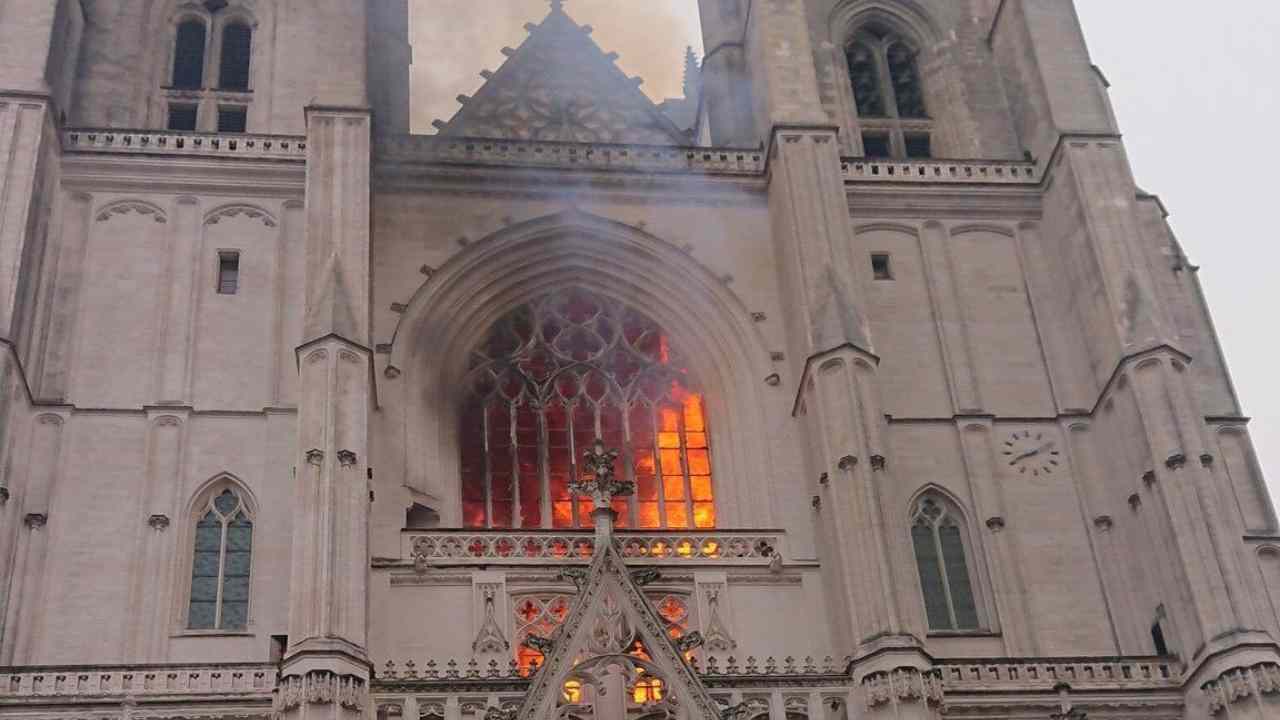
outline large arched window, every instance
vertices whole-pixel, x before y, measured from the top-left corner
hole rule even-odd
[[[240,631],[247,628],[248,616],[253,523],[243,498],[236,488],[221,485],[202,503],[196,506],[188,627],[194,630]]]
[[[928,492],[917,501],[912,522],[912,538],[930,631],[977,630],[980,624],[969,567],[966,556],[965,530],[962,517],[957,509],[939,494]]]
[[[897,33],[873,23],[858,31],[846,47],[846,55],[856,110],[858,115],[864,154],[869,157],[931,157],[931,124],[927,110],[918,64],[918,53],[910,43]]]
[[[240,91],[249,91],[250,65],[252,42],[252,29],[246,24],[239,21],[228,23],[223,29],[220,62],[219,88],[223,90]]]
[[[622,450],[619,471],[637,483],[635,496],[614,500],[621,527],[662,528],[715,527],[710,455],[703,399],[690,376],[687,365],[659,325],[637,311],[611,299],[580,289],[568,289],[545,295],[512,311],[495,325],[472,357],[461,427],[462,502],[466,527],[589,528],[590,499],[572,497],[567,486],[578,474],[583,452],[599,437],[610,447]]]
[[[197,19],[189,19],[178,24],[175,33],[171,83],[174,88],[183,89],[199,89],[203,86],[207,30],[204,22]]]

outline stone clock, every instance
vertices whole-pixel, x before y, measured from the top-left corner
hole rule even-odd
[[[1060,454],[1053,439],[1045,439],[1043,433],[1035,433],[1029,431],[1015,432],[1005,442],[1002,452],[1010,467],[1014,468],[1021,474],[1031,474],[1038,477],[1042,474],[1051,474],[1060,464]]]

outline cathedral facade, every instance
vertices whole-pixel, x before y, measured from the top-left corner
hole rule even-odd
[[[1195,272],[1170,230],[1160,200],[1136,186],[1106,91],[1069,0],[700,0],[706,57],[687,61],[684,97],[653,103],[560,0],[430,135],[409,132],[408,0],[5,0],[0,3],[0,718],[206,718],[433,720],[1172,720],[1280,718],[1280,530]]]

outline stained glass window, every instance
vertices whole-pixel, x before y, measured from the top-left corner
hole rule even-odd
[[[566,619],[571,609],[571,596],[561,593],[539,593],[520,596],[514,599],[514,619],[517,653],[516,657],[521,673],[526,675],[543,661],[543,654],[522,644],[531,635],[549,638]],[[671,638],[678,639],[687,633],[691,619],[687,595],[658,593],[648,596]],[[639,652],[641,657],[649,658],[642,644],[638,639],[633,651]]]
[[[864,43],[858,42],[849,47],[847,54],[856,107],[860,117],[883,117],[885,113],[885,105],[877,65],[877,61],[873,50]]]
[[[241,497],[231,489],[226,489],[210,498],[196,521],[188,618],[188,628],[200,630],[244,630],[248,624],[248,614],[253,524]]]
[[[958,513],[943,498],[927,495],[918,502],[913,520],[912,538],[930,630],[973,630],[980,626],[965,550],[961,520]]]
[[[571,496],[568,483],[581,473],[582,454],[598,438],[622,452],[617,472],[636,482],[636,495],[614,501],[621,527],[660,528],[715,527],[714,491],[704,398],[692,380],[687,363],[657,323],[621,303],[581,289],[567,289],[541,297],[514,310],[496,324],[472,357],[460,433],[464,524],[468,527],[567,528],[590,527],[590,500]]]

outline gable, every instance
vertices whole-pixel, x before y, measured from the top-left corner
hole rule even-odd
[[[577,25],[557,4],[541,24],[532,28],[528,38],[447,123],[437,124],[443,136],[495,139],[596,143],[673,145],[686,144],[690,141],[658,107],[638,89],[638,83],[624,74],[614,63],[614,56],[606,55],[590,37],[589,30]]]
[[[581,587],[572,610],[551,641],[552,645],[515,718],[525,720],[559,717],[627,717],[628,706],[637,704],[646,693],[645,715],[656,713],[685,720],[719,720],[719,710],[667,632],[662,621],[645,598],[613,544],[603,543]],[[648,657],[638,657],[630,652],[638,640]],[[566,697],[566,683],[571,683],[577,697]]]

